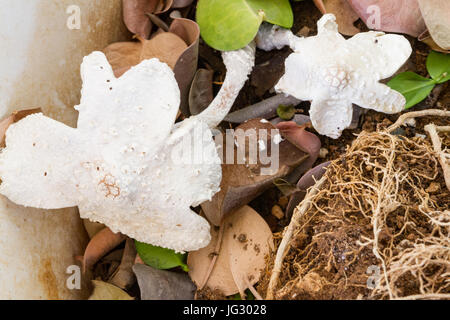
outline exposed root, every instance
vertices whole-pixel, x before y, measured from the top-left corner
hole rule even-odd
[[[447,299],[450,294],[450,243],[449,237],[450,225],[450,193],[446,190],[437,155],[430,143],[420,138],[409,139],[405,137],[392,135],[388,132],[368,133],[362,132],[342,158],[332,162],[323,178],[308,192],[307,196],[297,209],[278,249],[267,292],[267,299]],[[405,115],[387,131],[392,131],[408,118],[433,114],[446,115],[450,113],[440,110],[424,110],[432,112],[421,112]],[[426,191],[431,184],[437,184],[440,192]]]
[[[211,261],[202,283],[199,285],[198,290],[199,290],[203,289],[208,281],[211,274],[213,270],[218,257],[218,255],[220,251],[223,238],[224,228],[224,223],[222,222],[220,226],[219,232],[216,245],[214,252],[215,253]]]
[[[420,111],[406,113],[400,116],[395,123],[388,128],[387,127],[387,132],[391,133],[392,132],[396,129],[400,127],[409,119],[420,117],[429,116],[431,116],[450,117],[450,111],[443,110],[439,109],[428,109]]]
[[[443,132],[450,132],[450,126],[438,127],[433,124],[429,124],[424,127],[425,131],[429,134],[432,141],[433,147],[436,154],[438,158],[444,173],[444,176],[447,188],[450,192],[450,154],[445,152],[445,150],[442,150],[442,143],[440,137],[439,139],[438,131]]]
[[[272,273],[268,287],[266,297],[269,300],[273,299],[273,292],[278,280],[279,275],[281,271],[282,265],[283,260],[285,256],[289,242],[297,226],[295,223],[309,208],[311,203],[310,201],[318,192],[320,187],[326,179],[322,177],[312,188],[305,198],[302,202],[300,206],[294,213],[292,217],[291,222],[287,228],[279,247],[278,248],[276,256]]]
[[[248,279],[249,278],[244,278],[246,285],[250,291],[254,296],[256,300],[263,300],[263,298],[261,296],[253,286]],[[241,292],[241,297],[245,297],[242,294]]]

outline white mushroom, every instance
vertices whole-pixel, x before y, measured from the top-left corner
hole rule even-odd
[[[84,58],[81,70],[83,83],[81,103],[75,108],[79,111],[78,128],[74,129],[40,114],[31,115],[10,127],[6,134],[6,147],[0,155],[0,176],[2,180],[0,192],[16,203],[26,206],[50,209],[78,206],[81,217],[106,224],[113,232],[121,232],[139,241],[180,251],[191,251],[207,246],[210,240],[209,223],[189,208],[210,199],[219,189],[221,178],[221,166],[210,128],[220,123],[228,112],[254,64],[254,44],[243,49],[223,54],[228,71],[223,87],[209,108],[200,114],[174,125],[180,101],[180,93],[173,73],[167,65],[154,59],[144,61],[117,79],[104,55],[97,51]],[[196,138],[199,131],[201,135],[201,149],[195,147],[191,158],[177,157],[178,152],[199,142]]]
[[[318,22],[318,36],[303,38],[293,35],[291,31],[275,26],[263,25],[258,33],[257,40],[258,47],[264,50],[278,49],[286,45],[290,46],[294,52],[285,61],[285,73],[276,86],[276,91],[290,95],[298,99],[312,101],[310,114],[313,126],[319,133],[336,139],[341,136],[342,131],[350,125],[352,118],[352,102],[362,107],[390,114],[402,111],[405,104],[405,98],[399,93],[378,81],[390,77],[405,63],[412,51],[409,41],[401,35],[386,34],[372,31],[358,34],[347,40],[338,33],[338,27],[333,14],[326,14]]]

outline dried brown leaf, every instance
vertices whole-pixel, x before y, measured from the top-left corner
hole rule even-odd
[[[156,35],[150,40],[145,40],[139,37],[138,38],[139,41],[133,42],[122,42],[114,43],[105,48],[104,52],[113,69],[115,76],[119,77],[132,67],[138,64],[145,59],[157,58],[162,62],[167,63],[173,70],[179,58],[187,48],[187,46],[183,39],[175,34],[168,32],[164,32]]]
[[[83,271],[89,270],[105,255],[120,244],[126,239],[126,236],[120,233],[114,233],[108,228],[104,228],[93,237],[86,248],[83,259]]]
[[[172,8],[184,8],[192,4],[193,0],[173,0],[173,3]]]
[[[150,35],[152,24],[147,14],[158,14],[163,13],[170,9],[173,3],[173,0],[123,0],[123,9],[124,21],[129,31],[139,36],[144,39],[148,39]]]
[[[102,281],[94,280],[92,282],[94,285],[94,290],[92,294],[88,300],[135,300],[121,289],[111,284]]]
[[[315,182],[321,179],[323,175],[326,171],[326,169],[331,162],[327,162],[320,164],[306,172],[299,180],[296,186],[299,191],[298,191],[291,195],[286,211],[286,215],[289,217],[291,216],[294,210],[298,205],[304,198],[306,194],[307,189],[313,186]]]
[[[134,284],[136,280],[135,275],[132,269],[133,265],[134,265],[135,259],[137,252],[136,253],[135,243],[133,239],[128,238],[125,243],[125,247],[121,261],[117,271],[109,282],[110,283],[120,288],[125,289],[129,288]]]
[[[174,33],[184,40],[188,47],[180,56],[174,68],[174,73],[180,89],[181,99],[180,108],[183,114],[187,116],[189,115],[189,93],[192,81],[196,72],[198,64],[200,29],[196,22],[188,19],[180,18],[176,18],[172,23],[168,32]]]
[[[450,1],[446,0],[418,0],[420,8],[423,18],[431,36],[434,42],[442,49],[438,51],[446,50],[450,50]]]
[[[418,40],[428,45],[432,50],[448,54],[449,52],[450,54],[450,50],[445,50],[438,45],[437,44],[433,39],[430,34],[428,30],[427,30],[421,34],[418,38]]]
[[[321,142],[319,138],[314,134],[306,130],[307,125],[299,125],[293,121],[284,121],[277,124],[276,128],[280,130],[283,136],[284,137],[295,146],[309,155],[308,159],[303,162],[298,168],[302,168],[302,174],[311,169],[313,165],[316,161],[319,155],[320,150],[321,146]]]
[[[83,224],[88,234],[90,239],[91,239],[99,232],[105,228],[105,225],[101,223],[91,221],[88,219],[83,219]]]
[[[224,244],[224,248],[228,253],[230,267],[234,282],[241,296],[245,297],[244,291],[249,287],[248,284],[254,285],[260,278],[262,272],[265,268],[266,264],[266,258],[274,248],[273,241],[273,237],[270,228],[263,218],[258,213],[248,206],[244,206],[229,216],[225,221]]]
[[[190,300],[194,299],[195,286],[186,274],[184,273],[173,272],[164,270],[159,270],[143,264],[137,264],[133,266],[133,270],[137,278],[140,290],[142,300]]]
[[[191,252],[188,255],[187,263],[189,268],[189,275],[200,290],[207,284],[213,288],[217,288],[225,292],[230,292],[225,288],[233,287],[234,282],[229,263],[228,256],[225,254],[218,254],[222,252],[223,232],[221,233],[218,228],[211,226],[211,240],[208,246],[199,250]],[[215,276],[211,278],[213,272]]]
[[[261,275],[261,271],[265,268],[265,258],[273,248],[273,241],[272,234],[269,227],[265,221],[258,213],[248,206],[244,206],[230,214],[224,219],[223,224],[224,231],[223,236],[223,242],[219,252],[214,252],[218,240],[219,232],[212,227],[212,240],[208,247],[189,253],[188,258],[189,274],[194,282],[199,286],[201,286],[209,267],[211,261],[214,255],[218,255],[217,259],[210,275],[205,285],[213,290],[219,290],[228,296],[240,292],[242,296],[250,283],[252,285],[259,281]]]
[[[384,0],[348,0],[348,2],[363,21],[372,29],[390,32],[404,33],[416,37],[423,32],[426,28],[424,21],[421,14],[417,0],[392,0],[388,1]]]
[[[327,12],[322,12],[323,14],[328,13],[333,13],[336,17],[336,21],[339,27],[339,32],[345,35],[351,36],[356,34],[360,32],[360,30],[354,26],[354,22],[358,20],[359,18],[358,14],[356,13],[346,0],[323,0],[324,6]]]
[[[198,69],[196,73],[192,82],[189,94],[189,109],[191,115],[196,115],[200,113],[206,109],[213,100],[214,96],[212,82],[214,73],[212,70],[202,69]]]

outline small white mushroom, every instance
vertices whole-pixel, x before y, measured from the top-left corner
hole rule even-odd
[[[352,103],[368,109],[390,114],[402,111],[405,104],[405,98],[398,92],[379,82],[379,80],[390,77],[406,62],[412,51],[409,41],[401,35],[386,34],[372,31],[358,34],[347,40],[339,34],[334,15],[326,14],[318,22],[318,35],[305,38],[294,36],[291,31],[275,26],[263,25],[258,34],[256,42],[258,47],[264,50],[278,49],[286,45],[290,46],[294,52],[285,61],[285,73],[276,86],[275,91],[293,96],[298,99],[312,101],[310,114],[313,126],[319,133],[336,139],[341,136],[342,131],[350,125],[352,118]]]
[[[115,78],[111,67],[103,53],[95,52],[84,58],[81,70],[83,83],[81,103],[75,108],[79,111],[78,128],[74,129],[40,114],[31,115],[11,126],[6,133],[6,147],[0,155],[0,176],[2,181],[0,192],[14,202],[25,206],[51,209],[78,206],[81,217],[106,224],[113,232],[120,232],[140,241],[180,251],[192,251],[207,246],[210,240],[209,223],[189,208],[210,199],[219,189],[221,178],[221,166],[210,128],[220,123],[228,112],[254,65],[254,44],[238,51],[223,53],[224,61],[228,71],[224,85],[210,107],[200,114],[175,125],[180,99],[180,92],[172,70],[165,64],[156,59],[146,60],[127,72],[119,78]],[[195,135],[201,133],[201,149],[194,148],[190,158],[178,158],[174,155],[177,151],[198,141]]]

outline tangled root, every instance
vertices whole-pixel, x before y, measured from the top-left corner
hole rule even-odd
[[[368,133],[362,132],[342,158],[332,162],[323,178],[309,191],[307,196],[296,210],[278,250],[267,291],[267,299],[433,299],[450,298],[450,193],[446,187],[441,166],[431,144],[426,139],[396,136],[386,132]]]

